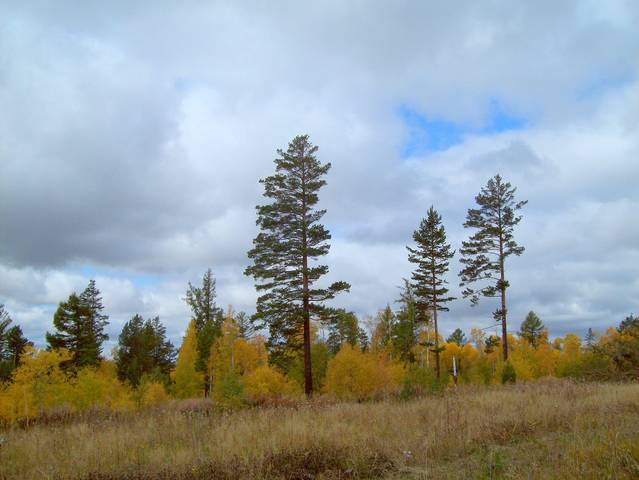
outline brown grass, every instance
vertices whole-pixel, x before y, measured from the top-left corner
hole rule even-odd
[[[194,479],[277,478],[286,479],[337,478],[575,478],[639,478],[639,384],[576,384],[566,381],[551,380],[504,387],[466,387],[439,396],[404,402],[393,400],[371,403],[346,403],[308,402],[292,406],[260,408],[224,413],[200,403],[176,403],[130,416],[84,418],[71,422],[2,431],[5,442],[0,448],[0,479]]]

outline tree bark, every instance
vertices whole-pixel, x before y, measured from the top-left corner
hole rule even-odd
[[[503,240],[500,234],[500,281],[501,303],[502,334],[503,356],[504,361],[508,361],[508,345],[507,332],[506,309],[506,298],[505,275],[504,261],[503,250]]]
[[[308,292],[308,266],[307,243],[306,206],[305,173],[302,169],[302,210],[303,214],[302,223],[303,272],[302,270],[303,280],[303,317],[304,315],[303,336],[304,364],[304,375],[305,393],[307,397],[312,396],[313,390],[312,379],[311,356],[310,321],[309,290]]]
[[[437,307],[437,299],[436,295],[437,294],[433,293],[432,303],[433,309],[433,318],[435,333],[435,350],[436,370],[436,374],[438,381],[440,378],[440,360],[439,343],[438,330]],[[435,277],[433,274],[432,284],[433,292],[435,292],[436,285],[435,281]]]

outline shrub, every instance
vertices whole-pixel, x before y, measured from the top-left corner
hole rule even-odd
[[[72,410],[81,411],[98,407],[105,407],[111,410],[116,411],[129,410],[133,408],[134,404],[131,390],[126,386],[118,381],[115,370],[110,363],[103,362],[98,368],[88,367],[84,368],[78,372],[77,376],[71,383],[70,394],[68,400]]]
[[[511,383],[515,383],[517,378],[516,370],[511,362],[507,361],[503,365],[501,373],[501,380],[502,384]]]
[[[153,381],[142,384],[139,388],[141,394],[139,398],[139,402],[141,406],[147,406],[156,405],[165,402],[170,398],[163,384],[159,382]]]
[[[438,382],[432,369],[425,367],[420,367],[416,365],[412,365],[408,370],[404,378],[401,394],[401,399],[408,399],[414,397],[418,397],[428,393],[433,393],[441,389],[441,382]]]
[[[344,344],[336,356],[329,361],[326,377],[325,391],[341,399],[352,400],[362,400],[377,397],[391,393],[398,393],[404,377],[404,370],[403,366],[372,353],[365,353],[349,344]]]
[[[249,400],[255,402],[264,402],[278,397],[298,395],[299,391],[297,385],[292,381],[288,379],[281,373],[272,366],[264,365],[257,368],[248,374],[242,379],[244,387],[244,392]]]

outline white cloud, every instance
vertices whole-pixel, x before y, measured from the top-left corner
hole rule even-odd
[[[308,132],[320,148],[320,159],[334,163],[321,198],[334,239],[330,256],[331,278],[349,280],[353,290],[337,301],[363,315],[394,301],[401,278],[411,271],[404,252],[413,230],[432,203],[441,211],[455,249],[468,233],[461,228],[466,210],[485,181],[499,170],[529,202],[518,235],[528,252],[512,262],[511,312],[514,323],[533,307],[555,331],[610,324],[636,309],[638,273],[629,266],[636,257],[639,156],[639,68],[639,7],[621,2],[512,3],[456,5],[322,2],[315,4],[284,3],[267,7],[245,4],[169,4],[117,2],[89,4],[34,2],[0,6],[5,23],[0,32],[0,184],[0,299],[36,339],[49,327],[55,304],[86,285],[89,276],[78,272],[77,264],[96,267],[114,338],[123,322],[135,313],[160,316],[178,340],[189,316],[182,298],[188,281],[196,282],[209,265],[217,275],[220,304],[251,311],[255,296],[251,280],[242,275],[255,226],[254,206],[261,201],[259,178],[272,173],[274,153],[297,133]],[[399,159],[408,130],[397,113],[401,104],[433,117],[481,128],[495,99],[509,114],[526,120],[524,128],[510,132],[468,135],[450,150]],[[490,321],[490,301],[473,311],[461,299],[443,320],[443,331]],[[451,287],[456,292],[457,258],[452,264]],[[157,279],[147,284],[135,283],[140,274]]]

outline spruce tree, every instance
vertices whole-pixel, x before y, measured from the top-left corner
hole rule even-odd
[[[216,338],[220,335],[223,318],[223,312],[216,304],[216,281],[210,268],[203,275],[201,287],[197,287],[189,283],[185,299],[186,303],[191,309],[193,319],[197,334],[197,358],[196,367],[204,376],[204,395],[208,396],[210,389],[210,380],[208,376],[207,364],[211,348]]]
[[[53,323],[56,330],[55,334],[46,332],[46,340],[51,349],[63,348],[67,349],[74,355],[70,364],[76,367],[93,366],[98,364],[101,359],[102,347],[103,342],[109,338],[103,331],[107,323],[107,316],[101,313],[103,308],[99,290],[95,287],[95,283],[92,279],[79,297],[76,293],[71,294],[66,302],[61,302],[54,315]]]
[[[499,297],[501,306],[493,314],[495,320],[501,323],[502,329],[503,359],[508,360],[506,291],[509,286],[505,272],[505,260],[512,255],[520,256],[525,249],[514,240],[514,228],[523,217],[515,215],[528,201],[515,202],[515,189],[510,183],[503,181],[499,174],[487,181],[487,184],[475,198],[479,208],[469,208],[464,227],[477,230],[468,240],[463,242],[460,251],[462,255],[461,261],[463,268],[460,273],[460,286],[464,287],[463,294],[465,298],[470,298],[472,305],[476,305],[481,297]],[[469,288],[473,283],[479,283],[481,287]]]
[[[532,346],[536,348],[539,344],[539,340],[544,329],[544,325],[534,311],[530,311],[520,326],[519,336],[527,341]]]
[[[311,342],[310,321],[324,310],[324,302],[350,287],[346,282],[336,282],[327,288],[321,288],[315,283],[328,272],[328,265],[311,264],[329,252],[330,232],[319,222],[326,211],[315,208],[318,202],[318,192],[327,183],[323,178],[331,167],[331,163],[321,164],[316,156],[318,148],[309,141],[308,135],[297,136],[290,142],[286,151],[277,150],[279,157],[275,159],[276,173],[259,181],[264,185],[264,196],[272,202],[257,207],[257,224],[261,230],[252,242],[254,246],[247,254],[254,264],[245,270],[245,274],[255,277],[257,291],[263,293],[258,297],[254,319],[259,325],[268,327],[270,335],[268,342],[273,363],[283,365],[289,362],[299,350],[303,350],[305,393],[312,395]]]
[[[407,247],[409,254],[409,261],[415,264],[416,268],[412,274],[412,280],[417,300],[422,309],[431,311],[435,333],[434,348],[437,378],[440,378],[440,353],[438,327],[438,311],[450,311],[445,305],[456,298],[448,295],[449,290],[446,286],[445,276],[449,269],[449,263],[455,252],[451,250],[451,246],[447,243],[445,229],[441,222],[441,217],[432,205],[427,212],[427,217],[421,221],[419,228],[413,233],[413,239],[416,244],[415,248]]]

